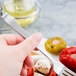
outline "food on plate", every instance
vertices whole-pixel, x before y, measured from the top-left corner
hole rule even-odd
[[[34,76],[45,76],[45,75],[35,72],[34,71]]]
[[[35,71],[37,71],[43,74],[48,74],[50,72],[51,64],[53,63],[49,63],[51,62],[45,59],[41,59],[37,61],[35,65]]]
[[[35,52],[31,52],[32,57],[34,55],[39,55],[39,54]]]
[[[56,76],[58,75],[54,72],[53,68],[52,68],[49,73],[48,76]]]
[[[76,72],[76,47],[69,47],[71,48],[67,48],[63,50],[62,51],[60,54],[59,58],[62,63],[70,69]]]
[[[36,54],[39,53],[41,55],[33,55],[32,57],[34,64],[33,68],[34,69],[30,68],[31,71],[27,72],[30,74],[27,76],[31,75],[29,76],[57,76],[53,69],[53,66],[51,61],[47,59],[48,58],[38,52],[36,52]],[[31,74],[31,72],[32,72],[32,73]]]
[[[60,51],[67,47],[67,44],[65,40],[59,37],[54,37],[49,39],[45,42],[45,47],[47,51],[53,54],[58,54],[60,52],[62,52]]]
[[[27,67],[27,76],[34,76],[34,71],[33,67]]]

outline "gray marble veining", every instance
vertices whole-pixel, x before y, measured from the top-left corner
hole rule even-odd
[[[40,32],[42,33],[44,37],[48,38],[56,36],[62,37],[63,38],[67,41],[68,45],[72,46],[76,46],[76,0],[39,0],[39,2],[41,6],[41,10],[39,19],[38,19],[33,23],[23,28],[30,33],[30,35],[36,32]],[[0,19],[0,28],[10,28],[8,27],[7,27],[4,21]],[[0,31],[1,35],[3,33],[16,33],[12,30],[8,30],[10,31]]]

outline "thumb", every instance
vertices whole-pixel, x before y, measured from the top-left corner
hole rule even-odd
[[[19,49],[17,50],[19,54],[20,52],[22,55],[22,52],[25,56],[27,54],[28,55],[31,51],[37,47],[40,42],[42,37],[41,33],[37,33],[33,35],[28,38],[21,43],[15,46]]]

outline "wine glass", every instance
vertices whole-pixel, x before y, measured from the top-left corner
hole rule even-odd
[[[7,12],[9,14],[13,17],[14,17],[15,20],[19,25],[24,26],[31,24],[33,22],[38,18],[40,9],[39,4],[37,1],[38,0],[5,0],[4,2],[3,9],[3,13]]]

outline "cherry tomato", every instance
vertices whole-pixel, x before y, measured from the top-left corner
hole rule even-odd
[[[34,71],[33,67],[27,67],[27,76],[33,76],[34,75]]]
[[[63,50],[62,51],[60,54],[59,59],[65,66],[72,70],[76,72],[76,47],[69,47],[71,48],[67,48]]]
[[[56,76],[58,75],[54,72],[53,68],[49,71],[51,72],[47,75],[50,76]]]

